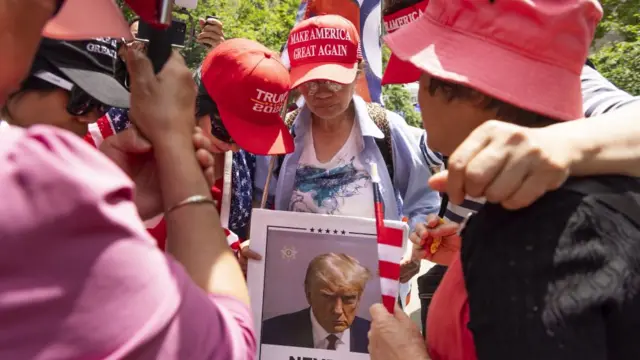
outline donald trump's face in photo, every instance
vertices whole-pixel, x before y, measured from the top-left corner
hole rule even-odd
[[[322,255],[314,258],[308,267],[305,279],[305,290],[307,300],[319,324],[329,333],[340,333],[351,327],[356,315],[365,286],[370,277],[370,272],[356,260],[348,255],[331,253]]]

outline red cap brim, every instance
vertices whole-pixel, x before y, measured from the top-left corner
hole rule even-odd
[[[218,109],[223,123],[229,134],[241,149],[256,155],[275,155],[291,153],[294,149],[294,142],[289,130],[278,113],[272,114],[272,121],[266,122],[259,124],[253,121],[245,120],[242,116],[237,116],[235,112],[227,110],[218,105]]]
[[[416,82],[420,79],[422,71],[409,62],[404,61],[400,59],[393,54],[391,55],[381,81],[381,85],[398,84],[406,84]]]
[[[100,37],[109,37],[119,39],[123,38],[127,40],[132,40],[132,35],[121,11],[113,0],[66,0],[63,6],[55,17],[48,22],[43,31],[43,36],[54,39],[65,40],[83,40]]]
[[[358,63],[353,64],[319,63],[314,63],[312,64],[303,65],[291,68],[290,75],[292,84],[291,87],[293,89],[306,82],[316,80],[327,80],[342,84],[350,84],[355,80],[358,69]]]

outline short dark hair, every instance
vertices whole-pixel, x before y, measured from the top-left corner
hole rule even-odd
[[[383,11],[382,9],[383,16],[389,15],[409,7],[419,3],[424,0],[383,0]]]
[[[449,103],[454,100],[470,100],[474,97],[480,95],[485,99],[482,102],[483,109],[495,109],[497,112],[496,117],[500,120],[527,127],[544,127],[559,121],[550,117],[517,107],[476,90],[462,85],[431,77],[429,85],[429,92],[433,97],[439,89]]]

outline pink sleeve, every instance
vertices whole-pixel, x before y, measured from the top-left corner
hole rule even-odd
[[[249,311],[235,300],[208,296],[192,282],[179,263],[159,251],[139,218],[133,201],[133,183],[113,163],[81,139],[69,133],[48,127],[37,126],[27,130],[11,127],[0,133],[0,321],[0,359],[114,359],[128,357],[139,359],[224,359],[217,354],[231,354],[233,359],[251,358],[255,348]],[[195,357],[183,357],[184,353],[193,353]]]

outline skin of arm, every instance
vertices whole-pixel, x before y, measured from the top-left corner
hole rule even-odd
[[[569,135],[568,142],[571,146],[577,149],[581,155],[573,163],[570,168],[571,174],[575,176],[610,174],[621,174],[635,177],[640,176],[640,100],[618,110],[605,114],[577,121],[554,124],[543,130],[556,132]]]
[[[190,204],[166,213],[168,245],[166,250],[183,264],[195,283],[209,293],[220,294],[235,297],[248,305],[250,301],[242,272],[235,257],[229,248],[215,207],[208,204]],[[189,138],[176,136],[154,145],[154,152],[158,165],[160,183],[165,207],[172,206],[193,195],[203,195],[210,196],[210,190],[196,160],[193,156],[193,146]]]

